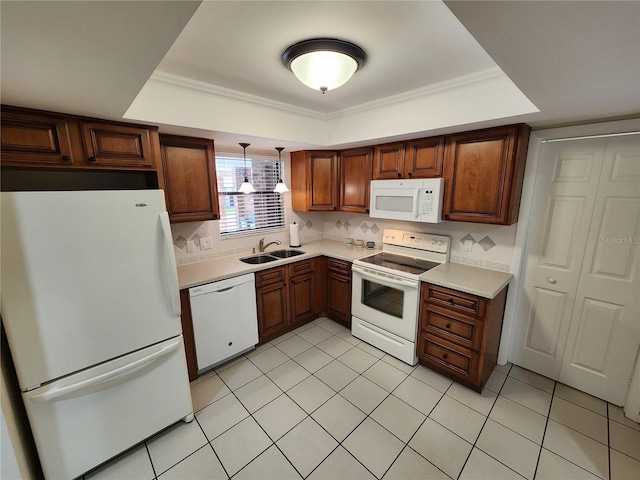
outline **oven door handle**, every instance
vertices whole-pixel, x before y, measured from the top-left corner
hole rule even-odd
[[[417,289],[419,285],[418,281],[403,280],[389,277],[390,276],[379,276],[375,274],[370,273],[362,269],[355,265],[352,266],[352,271],[357,273],[363,277],[382,284],[388,284],[393,285],[404,286],[412,288]]]

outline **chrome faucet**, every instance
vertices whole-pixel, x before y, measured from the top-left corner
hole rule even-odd
[[[263,238],[259,240],[258,250],[260,253],[264,252],[267,247],[273,244],[279,245],[282,243],[278,240],[274,241],[266,244],[265,246],[264,242],[264,238]]]

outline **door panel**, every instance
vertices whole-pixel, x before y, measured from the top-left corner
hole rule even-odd
[[[509,359],[517,364],[551,378],[558,378],[571,317],[594,204],[600,172],[602,168],[606,139],[588,139],[542,144],[529,228],[529,235],[525,249],[526,262],[516,308],[516,318],[521,319],[515,327]]]
[[[622,405],[625,400],[640,341],[640,277],[638,261],[638,245],[640,241],[640,135],[608,139],[600,181],[576,295],[576,305],[571,320],[565,356],[559,378],[562,382],[615,404]]]

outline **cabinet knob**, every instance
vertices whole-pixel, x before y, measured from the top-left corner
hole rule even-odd
[[[451,327],[451,323],[447,323],[445,326],[445,328],[450,329]]]
[[[452,304],[454,303],[454,299],[453,298],[449,298],[448,301],[451,305]]]
[[[65,155],[63,156],[62,157],[62,161],[65,162],[69,162],[71,160],[70,156]]]
[[[397,172],[398,179],[399,178],[403,177],[401,176],[403,175],[399,172]]]
[[[408,176],[411,177],[412,177],[413,173],[412,172],[408,172]]]
[[[446,353],[445,352],[442,356],[442,357],[445,361],[448,357],[448,354]]]
[[[552,277],[549,277],[547,280],[549,283],[554,284],[556,283],[556,279]]]
[[[93,163],[97,161],[97,158],[93,156],[91,157],[89,157],[88,160],[89,162]]]

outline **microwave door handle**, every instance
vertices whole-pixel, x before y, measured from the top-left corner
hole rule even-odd
[[[416,189],[415,196],[415,212],[414,217],[419,220],[420,212],[419,208],[420,204],[420,190],[422,189]]]
[[[374,274],[371,274],[357,266],[353,265],[351,271],[356,272],[364,278],[383,284],[388,284],[393,285],[404,286],[413,288],[417,288],[417,282],[413,282],[409,281],[391,278],[386,276],[384,277],[378,276]]]

